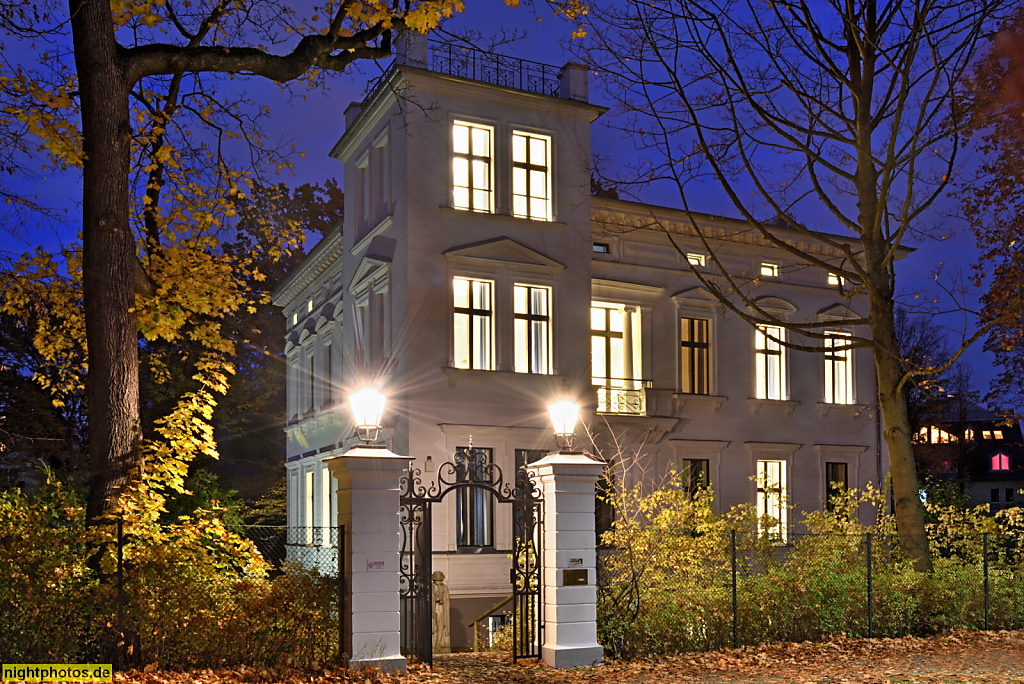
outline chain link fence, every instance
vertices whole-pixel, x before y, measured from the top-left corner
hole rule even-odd
[[[292,528],[263,526],[147,527],[144,538],[127,533],[126,526],[116,522],[88,529],[48,529],[40,540],[38,527],[32,530],[36,539],[0,539],[0,570],[8,579],[0,589],[0,657],[5,662],[111,662],[120,667],[157,663],[168,668],[229,666],[239,664],[306,664],[340,659],[343,584],[338,573],[340,528]]]
[[[962,535],[931,539],[934,573],[916,573],[900,551],[897,539],[869,534],[789,534],[785,540],[773,540],[753,532],[735,531],[641,537],[624,548],[601,548],[598,553],[598,640],[615,656],[630,657],[648,654],[709,650],[775,641],[819,640],[842,634],[859,637],[892,637],[930,634],[953,629],[1024,629],[1024,534]]]

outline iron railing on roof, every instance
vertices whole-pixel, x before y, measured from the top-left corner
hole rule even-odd
[[[559,68],[538,62],[487,52],[448,41],[430,40],[430,71],[488,83],[504,87],[557,97],[559,89]]]

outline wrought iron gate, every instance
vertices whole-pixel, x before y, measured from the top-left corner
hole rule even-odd
[[[512,504],[512,540],[510,577],[512,596],[513,659],[540,657],[542,620],[541,579],[542,497],[539,489],[525,466],[518,468],[513,481],[505,481],[499,466],[490,462],[489,451],[470,446],[456,451],[452,460],[439,465],[434,481],[425,482],[422,470],[412,467],[403,475],[400,486],[401,556],[400,574],[401,616],[401,646],[404,655],[432,665],[432,623],[433,617],[432,582],[431,505],[440,502],[450,493],[467,489],[489,492],[496,503]]]

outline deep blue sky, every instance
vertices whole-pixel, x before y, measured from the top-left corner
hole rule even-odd
[[[285,97],[274,84],[251,78],[245,85],[247,91],[271,107],[270,140],[291,141],[305,158],[296,158],[294,172],[281,180],[291,185],[307,182],[321,182],[331,176],[341,180],[341,165],[326,155],[343,131],[344,109],[352,100],[360,100],[369,80],[375,77],[385,65],[369,63],[350,73],[332,78],[330,90],[306,91],[306,99]],[[559,66],[572,59],[566,46],[573,28],[542,8],[540,22],[529,8],[507,8],[501,0],[468,0],[466,13],[449,23],[449,29],[470,27],[483,33],[517,29],[526,35],[508,53]],[[915,245],[918,249],[903,261],[899,273],[901,288],[905,290],[935,289],[931,276],[938,262],[945,262],[945,271],[961,269],[966,273],[974,262],[976,253],[972,236],[951,220],[947,225],[951,238]],[[30,181],[10,179],[16,185],[28,184],[43,202],[51,206],[67,208],[73,225],[77,220],[80,187],[76,174],[61,174]],[[37,245],[52,249],[78,232],[67,225],[59,232],[27,226],[8,226],[9,232],[0,235],[0,250],[19,253]],[[594,129],[594,152],[624,162],[637,153],[635,147],[616,132],[604,128],[599,120]],[[978,388],[985,390],[992,374],[991,359],[981,352],[979,344],[968,354]],[[735,210],[718,192],[708,192],[694,209],[714,214],[737,215]],[[657,204],[680,206],[675,189],[651,187],[640,196],[643,200]],[[940,319],[956,338],[964,328],[963,318],[947,316]],[[606,105],[601,93],[592,87],[591,100]],[[827,224],[821,223],[812,227],[828,230]]]

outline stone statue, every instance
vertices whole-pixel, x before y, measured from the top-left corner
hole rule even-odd
[[[446,576],[440,571],[435,571],[432,576],[433,615],[432,624],[432,644],[434,653],[451,653],[450,623],[450,597],[449,590],[444,581]]]

